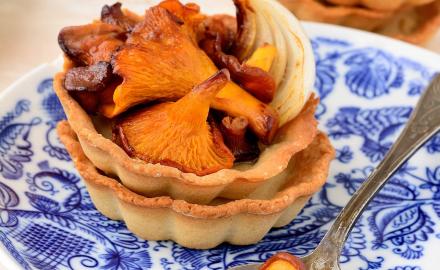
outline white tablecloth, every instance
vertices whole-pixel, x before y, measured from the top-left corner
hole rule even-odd
[[[101,8],[105,3],[110,4],[116,1],[106,0],[0,0],[0,92],[23,74],[42,63],[49,62],[56,58],[61,52],[58,46],[57,39],[57,35],[60,29],[64,26],[84,24],[99,16]],[[202,10],[204,5],[216,6],[211,9],[219,13],[223,12],[234,13],[234,8],[229,0],[211,0],[202,2]],[[124,6],[141,10],[145,3],[151,3],[158,2],[158,0],[127,0],[122,2]],[[427,48],[440,52],[440,32],[427,46]]]

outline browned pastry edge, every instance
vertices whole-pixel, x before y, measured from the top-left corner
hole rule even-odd
[[[306,149],[294,156],[291,162],[291,173],[287,182],[281,190],[272,199],[266,200],[242,199],[214,206],[189,203],[183,200],[174,200],[166,196],[155,197],[151,198],[140,195],[126,188],[119,182],[114,179],[99,173],[90,161],[85,155],[76,137],[76,135],[70,127],[67,121],[63,121],[58,124],[57,129],[58,134],[71,156],[77,169],[88,185],[93,185],[100,188],[110,189],[117,198],[124,202],[141,207],[152,208],[171,208],[174,212],[197,218],[219,218],[228,217],[242,213],[261,215],[267,215],[280,212],[295,201],[297,198],[310,195],[316,192],[325,182],[327,178],[329,165],[334,156],[334,150],[327,137],[324,133],[319,133],[312,144]]]

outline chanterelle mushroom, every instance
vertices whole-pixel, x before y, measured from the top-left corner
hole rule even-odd
[[[226,168],[232,168],[234,160],[234,156],[224,143],[220,132],[207,122],[210,104],[216,95],[225,85],[229,79],[229,74],[227,70],[222,70],[197,86],[177,102],[166,102],[137,111],[121,118],[115,127],[116,139],[130,155],[151,163],[158,163],[175,167],[184,172],[190,172],[199,175],[205,175]]]
[[[111,118],[138,104],[156,100],[175,100],[185,95],[196,85],[205,80],[218,70],[209,57],[198,47],[197,41],[193,28],[180,18],[159,6],[150,8],[146,13],[144,21],[136,25],[123,48],[115,55],[113,62],[114,72],[123,78],[123,83],[116,88],[113,98],[114,103],[102,108],[101,112],[106,116]],[[278,116],[276,111],[266,104],[260,101],[232,82],[228,82],[212,102],[211,107],[223,111],[232,116],[242,116],[247,119],[252,130],[263,143],[270,143],[278,126]]]
[[[113,53],[117,49],[123,44],[126,37],[125,32],[120,26],[99,22],[95,22],[87,25],[65,27],[59,32],[58,39],[59,46],[68,57],[77,64],[82,65],[90,65],[95,64],[101,61],[109,61]]]

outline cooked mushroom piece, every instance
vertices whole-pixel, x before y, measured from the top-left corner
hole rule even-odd
[[[122,84],[116,89],[114,97],[115,107],[110,109],[106,116],[111,117],[120,113],[137,104],[157,100],[177,100],[190,91],[192,87],[216,72],[216,68],[208,57],[196,46],[193,34],[188,29],[186,25],[181,25],[177,18],[165,9],[160,7],[153,7],[146,12],[145,20],[136,26],[123,48],[116,53],[112,63],[115,73],[119,75],[124,79]]]
[[[235,42],[233,47],[231,50],[232,54],[236,56],[241,62],[251,54],[256,38],[256,16],[252,8],[249,4],[249,0],[233,0],[236,7],[237,29],[237,34]]]
[[[225,143],[234,155],[236,161],[251,161],[256,159],[259,155],[260,151],[256,137],[249,133],[247,129],[248,125],[247,119],[243,117],[233,117],[227,116],[222,119],[220,127]]]
[[[209,107],[217,92],[221,90],[228,81],[229,77],[227,70],[221,70],[214,75],[192,89],[187,95],[175,102],[167,102],[145,108],[121,117],[116,124],[115,133],[115,141],[120,143],[127,153],[132,156],[150,163],[157,163],[175,167],[184,172],[194,173],[201,176],[212,173],[225,168],[233,167],[234,156],[224,143],[220,132],[207,122]]]
[[[71,91],[70,94],[81,106],[88,114],[94,114],[97,112],[98,108],[99,101],[95,92],[83,91]]]
[[[164,0],[158,4],[158,6],[167,10],[177,21],[186,26],[186,31],[190,32],[195,41],[199,41],[203,37],[204,33],[203,21],[204,21],[206,17],[204,14],[200,13],[200,9],[198,5],[194,3],[186,3],[184,6],[179,0]]]
[[[65,89],[69,91],[98,91],[104,89],[110,81],[112,77],[112,71],[110,63],[101,61],[93,65],[80,67],[74,67],[68,70],[66,73],[64,84]]]
[[[231,73],[231,78],[250,93],[260,100],[266,103],[271,102],[274,96],[276,88],[275,81],[269,73],[261,68],[249,65],[245,63],[241,64],[235,56],[224,53],[221,46],[222,43],[219,34],[216,39],[208,39],[202,42],[202,47],[204,50],[219,68],[227,68]]]
[[[110,104],[102,110],[104,115],[111,118],[116,116],[138,104],[158,100],[176,100],[190,91],[196,85],[207,79],[218,70],[209,57],[198,47],[194,33],[186,24],[179,21],[168,11],[161,7],[154,7],[147,10],[144,21],[136,26],[124,47],[116,53],[112,63],[114,70],[124,81],[116,88],[113,98],[114,104]],[[263,103],[232,82],[228,82],[211,104],[212,108],[224,111],[229,115],[246,117],[252,130],[265,143],[270,143],[278,126],[278,114],[268,105]]]
[[[126,14],[121,10],[122,3],[117,2],[110,6],[108,5],[104,5],[101,11],[101,21],[109,24],[116,25],[122,28],[126,31],[131,32],[137,23],[141,21],[142,17],[130,12]]]
[[[100,22],[93,22],[95,23],[79,26],[64,27],[59,33],[58,38],[59,46],[68,57],[75,63],[80,66],[87,65],[92,65],[102,61],[109,62],[114,51],[124,43],[125,38],[125,32],[122,28],[118,26]]]
[[[204,29],[203,28],[204,34],[204,38],[214,38],[219,35],[221,42],[221,47],[224,51],[228,51],[234,44],[237,32],[237,22],[235,17],[229,15],[221,14],[217,14],[219,15],[207,16],[203,23]]]

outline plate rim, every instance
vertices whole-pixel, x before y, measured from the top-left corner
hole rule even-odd
[[[440,53],[436,52],[420,46],[397,39],[387,36],[376,33],[354,28],[344,26],[325,23],[315,22],[302,20],[301,22],[304,30],[309,37],[313,34],[324,31],[322,29],[332,29],[337,31],[329,31],[325,33],[331,33],[336,35],[334,36],[345,36],[344,32],[356,34],[357,35],[366,37],[366,39],[362,39],[362,41],[367,41],[368,44],[372,42],[372,38],[382,42],[375,43],[375,47],[382,49],[387,50],[388,48],[397,46],[410,48],[410,50],[400,53],[393,51],[389,51],[394,55],[400,55],[410,59],[420,57],[424,59],[423,63],[429,62],[434,64],[430,66],[435,66],[436,62],[438,66],[438,61],[433,60],[432,58],[437,58],[437,60],[440,60]],[[410,52],[417,52],[417,55],[410,55],[409,51]],[[351,38],[347,38],[348,41],[353,41],[353,35]]]

